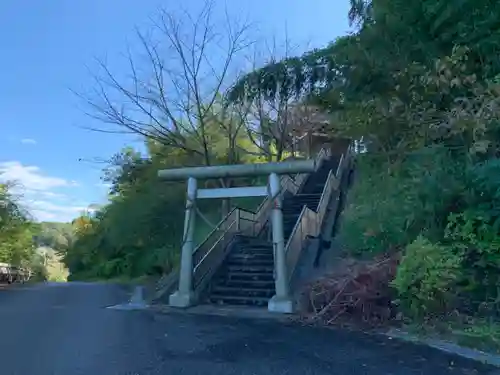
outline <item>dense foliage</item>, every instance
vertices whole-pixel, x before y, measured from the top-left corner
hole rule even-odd
[[[493,1],[448,1],[352,0],[349,18],[358,27],[353,34],[338,39],[327,47],[262,67],[239,80],[231,92],[231,99],[237,102],[251,101],[259,95],[301,98],[324,108],[332,117],[330,132],[364,141],[367,152],[357,157],[357,178],[343,217],[340,236],[348,250],[362,255],[401,251],[403,255],[393,286],[396,290],[400,307],[407,316],[417,318],[448,314],[453,311],[475,315],[498,313],[498,268],[500,259],[498,194],[500,185],[498,179],[500,91],[500,65],[497,57],[500,50],[500,3]]]
[[[12,193],[13,185],[9,184],[0,184],[0,262],[23,267],[31,270],[33,275],[32,280],[56,280],[61,281],[65,280],[66,271],[56,252],[67,248],[71,234],[71,228],[68,232],[67,224],[59,223],[36,223],[18,201],[20,200]],[[43,247],[44,251],[40,251]]]
[[[442,1],[423,2],[372,1],[366,13],[358,14],[362,25],[356,37],[358,45],[367,48],[372,45],[370,61],[381,75],[366,78],[356,91],[365,100],[360,103],[346,95],[340,115],[340,129],[369,142],[368,153],[359,157],[359,176],[347,209],[341,234],[347,246],[359,252],[403,251],[403,258],[393,285],[399,295],[398,303],[407,316],[419,319],[446,315],[454,311],[475,315],[498,312],[498,292],[496,288],[500,255],[498,223],[500,218],[496,201],[500,185],[495,177],[498,160],[500,86],[496,83],[500,68],[494,58],[500,45],[498,26],[492,21],[500,15],[498,5],[491,2],[464,1],[453,8]]]
[[[129,148],[116,155],[110,166],[105,170],[104,181],[110,185],[110,203],[96,212],[73,220],[74,240],[68,250],[64,252],[64,259],[70,270],[72,278],[134,278],[146,275],[158,275],[169,271],[176,263],[178,259],[184,223],[185,193],[185,183],[161,182],[157,176],[157,171],[161,169],[191,165],[204,165],[202,160],[198,160],[186,150],[166,146],[153,141],[147,142],[148,156],[143,156]],[[198,243],[209,233],[222,217],[224,208],[220,201],[199,201],[198,210],[202,213],[198,217],[195,236]],[[214,137],[211,146],[212,164],[222,164],[226,162],[227,141],[222,132],[218,140]],[[258,157],[247,153],[237,157],[236,163],[258,161]],[[259,201],[248,199],[232,203],[251,208]],[[235,186],[241,183],[248,184],[253,182],[239,179],[225,182]],[[200,181],[201,186],[217,186],[220,181]],[[244,146],[245,138],[241,137],[237,142]]]
[[[0,262],[15,264],[22,264],[27,265],[32,258],[34,250],[32,239],[32,235],[35,233],[36,229],[29,219],[28,215],[16,201],[15,197],[11,194],[9,185],[5,184],[0,184]]]

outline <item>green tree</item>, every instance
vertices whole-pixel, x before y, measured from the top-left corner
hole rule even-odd
[[[32,223],[28,214],[16,200],[11,193],[12,184],[0,184],[0,261],[17,265],[26,265],[34,254],[33,237],[38,231],[37,226]]]

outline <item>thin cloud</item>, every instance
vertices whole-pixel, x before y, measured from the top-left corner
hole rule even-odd
[[[21,143],[24,144],[28,144],[33,145],[37,144],[37,141],[31,138],[23,138],[25,139],[21,139]]]
[[[0,182],[13,182],[13,193],[18,195],[20,200],[36,219],[43,221],[70,221],[75,217],[89,209],[84,205],[73,205],[67,204],[69,196],[57,191],[57,189],[64,188],[71,188],[79,185],[77,181],[69,180],[59,177],[47,175],[37,166],[24,165],[18,161],[11,161],[7,162],[0,162]]]
[[[33,209],[32,208],[31,213],[38,221],[56,221],[65,222],[64,218],[59,217],[56,214],[41,210]],[[71,220],[66,220],[69,221]]]
[[[70,222],[75,218],[87,212],[90,213],[95,212],[95,209],[83,205],[81,206],[75,206],[63,204],[56,204],[52,202],[39,200],[26,203],[28,207],[35,218],[41,221],[49,221]]]
[[[77,215],[87,210],[87,206],[80,206],[60,205],[47,201],[35,201],[31,204],[36,210],[40,210],[53,212],[70,214]]]
[[[69,199],[68,198],[68,196],[64,194],[50,191],[42,191],[38,193],[48,198]]]
[[[76,186],[76,181],[69,181],[63,178],[45,175],[40,168],[36,166],[28,166],[24,165],[18,161],[0,162],[0,180],[18,182],[27,189],[34,190],[45,191],[60,187]]]

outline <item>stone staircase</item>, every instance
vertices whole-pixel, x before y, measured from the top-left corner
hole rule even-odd
[[[270,298],[275,294],[273,246],[269,236],[270,226],[268,221],[262,235],[258,237],[253,237],[237,235],[233,241],[228,255],[210,283],[208,290],[208,299],[210,303],[219,304],[266,306]],[[308,206],[312,210],[316,211],[330,170],[336,170],[340,159],[335,157],[324,161],[316,172],[309,175],[299,192],[294,195],[289,193],[284,196],[283,203],[283,218],[285,245],[293,231],[304,205]]]
[[[225,304],[266,306],[268,301],[274,294],[274,281],[273,248],[272,243],[261,238],[241,236],[237,236],[232,245],[232,250],[215,276],[210,287],[210,292],[209,299],[211,303]]]

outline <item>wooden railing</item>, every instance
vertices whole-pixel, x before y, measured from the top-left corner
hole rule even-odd
[[[336,172],[330,171],[325,184],[323,190],[317,209],[317,220],[320,224],[323,222],[332,194],[339,189],[343,171],[345,167],[344,159],[346,158],[342,155],[337,168]]]
[[[214,273],[225,258],[229,245],[235,234],[241,234],[251,236],[258,236],[264,228],[269,218],[272,207],[272,199],[266,197],[255,212],[238,208],[234,208],[227,216],[223,218],[201,243],[197,246],[193,252],[193,285],[196,292],[200,292],[204,290]],[[297,193],[309,174],[303,173],[292,177],[288,175],[282,175],[280,179],[281,185],[280,200],[287,191],[293,194]],[[179,273],[178,267],[170,273],[162,277],[158,283],[156,289],[155,298],[159,298],[163,294],[173,292],[177,286]],[[323,159],[329,157],[329,151],[323,148],[316,157],[316,165],[320,165]]]
[[[350,147],[342,156],[337,167],[336,173],[330,172],[326,181],[316,212],[304,205],[302,210],[289,238],[285,247],[285,251],[289,282],[290,283],[304,247],[304,240],[309,236],[315,237],[320,234],[323,223],[332,195],[339,192],[340,182],[344,171],[350,163]]]
[[[304,241],[309,236],[317,236],[320,229],[318,226],[317,213],[305,205],[304,205],[298,219],[288,240],[285,247],[285,253],[289,283],[291,279],[296,266],[300,257]]]

